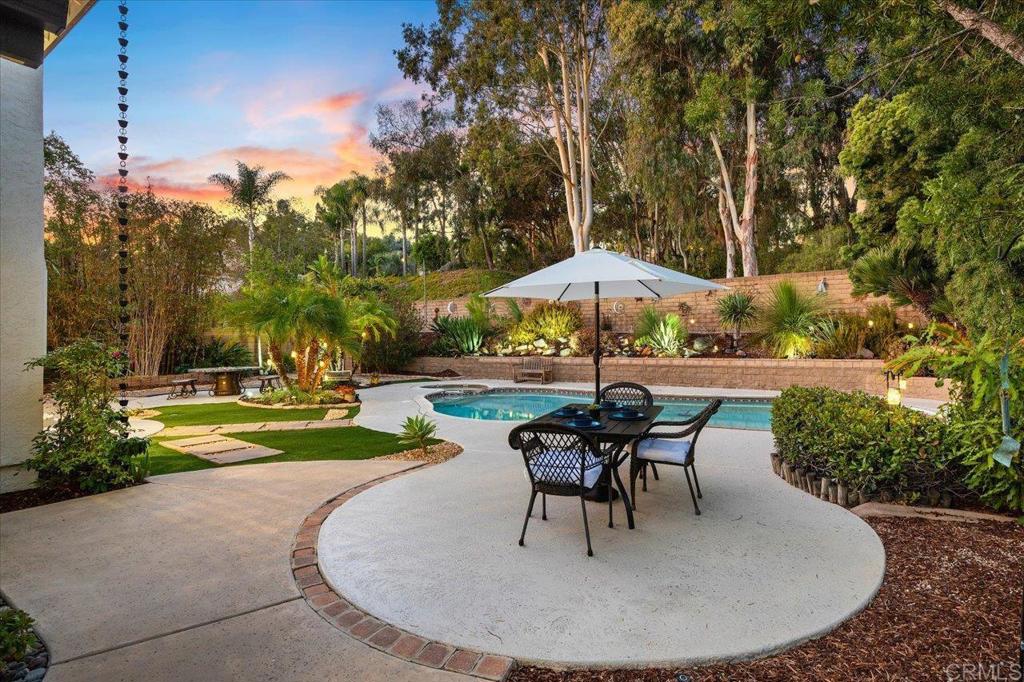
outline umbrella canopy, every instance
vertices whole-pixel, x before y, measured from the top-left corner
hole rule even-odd
[[[485,297],[528,298],[541,298],[562,301],[594,299],[595,349],[594,353],[595,375],[595,403],[600,393],[600,298],[655,298],[695,292],[727,289],[727,287],[621,254],[600,249],[592,249],[525,276],[485,293]]]
[[[621,254],[594,248],[520,278],[483,294],[489,297],[541,298],[563,301],[594,299],[597,283],[600,298],[627,298],[634,297],[655,298],[709,290],[728,289],[721,285]]]

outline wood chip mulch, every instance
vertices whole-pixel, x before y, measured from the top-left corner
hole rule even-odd
[[[938,521],[910,518],[875,517],[866,519],[882,539],[887,553],[886,576],[878,594],[865,610],[825,636],[769,658],[688,669],[659,669],[604,671],[559,671],[530,667],[519,668],[509,677],[510,682],[660,682],[726,680],[757,682],[804,680],[827,681],[874,680],[1021,679],[1017,664],[1024,563],[1024,527],[1015,523]],[[1002,677],[969,677],[981,669],[998,672]]]
[[[453,458],[457,456],[463,452],[463,448],[457,444],[448,442],[445,442],[429,446],[426,456],[420,448],[411,449],[390,455],[380,457],[377,459],[396,461],[420,461],[435,464],[443,462]]]

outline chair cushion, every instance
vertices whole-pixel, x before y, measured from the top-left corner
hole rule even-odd
[[[563,486],[579,485],[580,473],[579,463],[580,451],[572,451],[548,450],[538,455],[530,461],[529,467],[534,479],[540,482]],[[586,452],[586,468],[583,473],[583,488],[590,488],[595,485],[602,471],[601,461],[590,452]],[[571,467],[568,462],[576,462]]]
[[[639,443],[636,455],[638,459],[657,462],[663,462],[684,465],[688,465],[692,462],[691,441],[687,440],[660,438],[652,438],[643,440]]]

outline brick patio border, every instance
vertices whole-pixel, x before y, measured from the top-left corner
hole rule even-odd
[[[504,680],[515,666],[515,661],[508,657],[456,647],[443,642],[429,640],[382,621],[349,602],[326,582],[318,567],[317,549],[320,527],[330,513],[358,494],[388,480],[431,465],[424,463],[396,473],[377,478],[350,489],[329,500],[306,517],[296,535],[291,554],[291,568],[296,584],[308,604],[329,623],[348,635],[378,650],[408,662],[494,681]]]

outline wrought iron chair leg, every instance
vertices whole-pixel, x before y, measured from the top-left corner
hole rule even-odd
[[[630,495],[631,505],[634,510],[636,510],[636,498],[635,483],[642,467],[636,459],[631,458],[630,467]]]
[[[635,521],[632,511],[632,503],[631,499],[627,494],[624,484],[616,467],[613,472],[615,483],[618,489],[623,502],[627,518],[627,524],[629,529],[635,529]]]
[[[592,557],[593,553],[591,545],[588,520],[585,501],[584,497],[581,494],[580,499],[584,524],[585,534],[587,545],[587,555]]]
[[[701,513],[697,503],[697,498],[694,492],[694,490],[689,473],[689,467],[683,467],[687,482],[689,488],[695,511],[696,515],[700,515]]]
[[[648,490],[647,485],[647,477],[648,463],[645,462],[642,466],[642,489],[645,493]]]
[[[696,472],[695,465],[691,463],[690,468],[692,470],[694,482],[696,489],[698,499],[702,499],[702,494],[698,478]]]
[[[542,497],[542,520],[547,520],[546,509],[546,493],[541,493]]]
[[[524,546],[525,535],[529,519],[531,515],[535,499],[537,494],[536,490],[531,491],[531,495],[523,527],[521,536],[519,540],[519,545]]]
[[[658,472],[655,464],[652,462],[650,465],[655,480],[658,481],[660,480]]]

